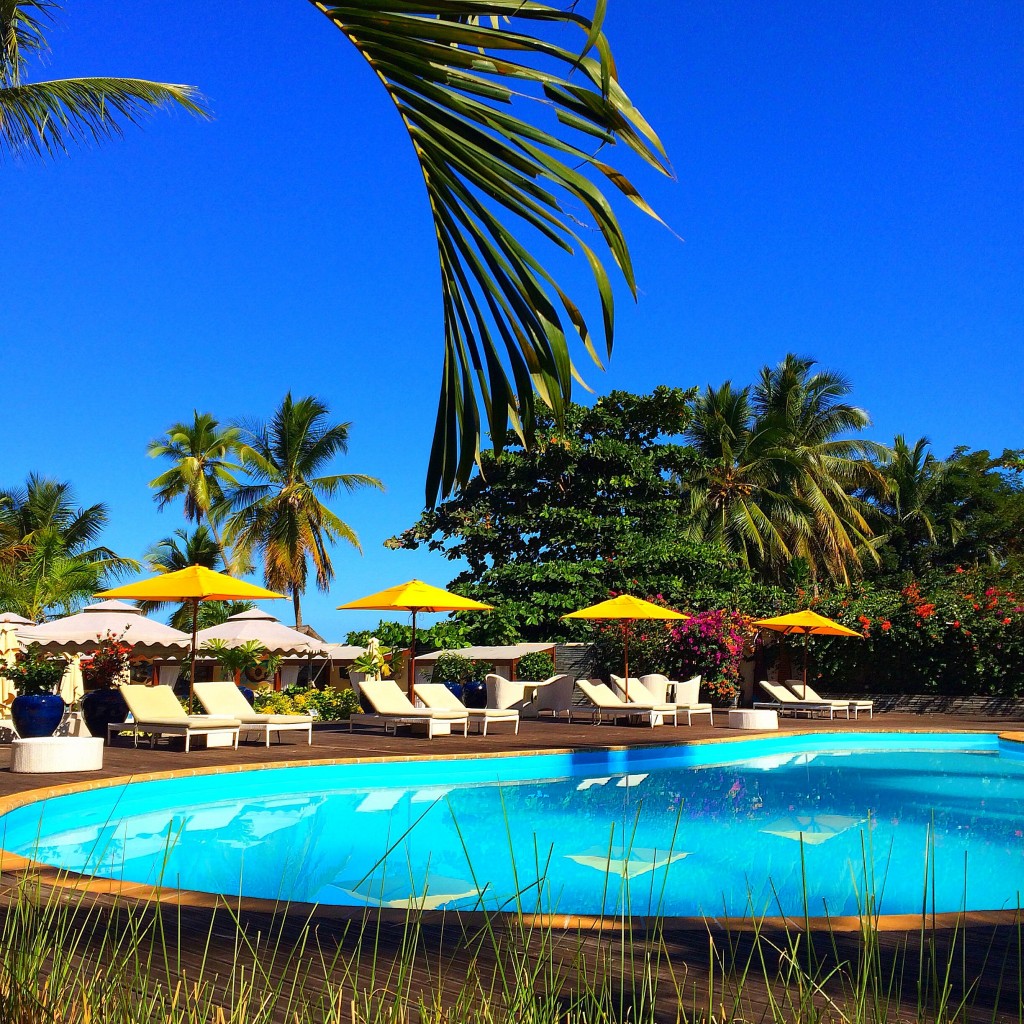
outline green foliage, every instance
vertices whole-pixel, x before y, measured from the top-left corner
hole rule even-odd
[[[3,0],[0,4],[0,154],[50,156],[66,151],[70,144],[93,143],[122,134],[122,124],[136,124],[152,110],[175,104],[199,117],[209,116],[196,89],[189,86],[159,83],[136,79],[102,77],[74,78],[30,83],[24,79],[31,58],[45,59],[49,49],[45,32],[59,4],[50,0]]]
[[[555,667],[552,658],[544,652],[531,652],[519,659],[516,668],[516,676],[518,680],[533,681],[542,681],[554,675]]]
[[[526,450],[510,436],[502,454],[482,453],[482,471],[455,497],[424,513],[415,525],[388,543],[393,547],[416,548],[423,545],[452,559],[466,559],[469,567],[454,580],[452,590],[496,605],[495,612],[463,614],[472,643],[493,644],[529,640],[586,640],[593,634],[587,623],[560,620],[566,613],[606,598],[610,592],[660,591],[671,604],[695,604],[704,608],[735,604],[752,585],[749,571],[720,547],[684,539],[680,523],[689,508],[674,481],[687,467],[692,456],[679,441],[690,419],[688,402],[694,393],[660,386],[648,397],[617,391],[598,400],[592,408],[570,406],[564,432],[547,420],[534,448]]]
[[[814,678],[821,678],[826,688],[904,693],[983,694],[1010,698],[1024,696],[1024,599],[1024,580],[984,569],[931,573],[898,589],[865,583],[824,599],[816,609],[861,632],[865,639],[815,638],[809,647]]]
[[[201,650],[212,655],[223,669],[232,674],[245,673],[262,667],[268,675],[273,675],[282,663],[281,654],[271,654],[260,641],[253,639],[237,645],[231,645],[223,639],[210,639],[203,644]]]
[[[385,488],[379,479],[363,474],[323,474],[336,458],[347,453],[350,423],[331,423],[327,404],[313,396],[294,399],[289,391],[268,423],[252,422],[241,427],[238,450],[246,478],[228,491],[224,502],[231,513],[225,524],[228,537],[236,547],[236,558],[262,557],[264,581],[270,589],[291,592],[296,626],[301,625],[301,596],[305,589],[311,564],[318,588],[326,592],[335,575],[328,546],[342,540],[359,549],[359,542],[354,530],[321,501],[365,487]]]
[[[102,503],[76,509],[72,485],[31,473],[24,487],[0,490],[0,610],[15,612],[37,622],[56,612],[69,613],[78,609],[86,600],[120,574],[139,569],[138,562],[121,556],[96,542],[108,523],[108,508]]]
[[[474,662],[457,654],[448,653],[438,656],[435,662],[432,677],[433,682],[444,682],[465,683],[475,678],[478,674]]]
[[[470,646],[469,628],[461,616],[457,619],[441,620],[427,629],[417,629],[417,644],[419,651],[450,650]],[[375,628],[349,631],[346,637],[346,643],[365,647],[375,636],[382,643],[395,650],[406,650],[411,643],[412,634],[410,625],[392,620],[381,620]]]
[[[67,663],[62,657],[47,655],[38,644],[30,644],[25,651],[17,651],[13,665],[8,665],[5,660],[0,659],[0,677],[4,677],[16,688],[18,695],[42,695],[54,693],[67,667]]]
[[[267,685],[254,691],[254,710],[259,713],[294,715],[312,714],[319,721],[343,721],[361,710],[358,698],[352,690],[339,690],[329,687],[322,690],[314,688],[290,687],[278,693]]]

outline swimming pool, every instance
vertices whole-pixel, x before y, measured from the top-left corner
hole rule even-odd
[[[184,777],[89,790],[19,807],[0,819],[0,846],[66,870],[205,892],[341,905],[516,909],[574,914],[730,915],[804,912],[804,893],[812,916],[856,914],[870,889],[881,914],[921,912],[928,855],[927,906],[937,911],[1015,909],[1024,891],[1024,761],[1020,747],[989,734],[843,734],[831,733],[628,750],[301,767]]]

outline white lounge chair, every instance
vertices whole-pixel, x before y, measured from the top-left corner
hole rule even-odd
[[[851,717],[848,702],[840,702],[800,700],[783,685],[765,680],[760,680],[759,685],[764,692],[768,694],[771,701],[754,702],[753,709],[771,709],[780,714],[790,713],[795,716],[805,714],[809,717],[826,714],[831,719],[840,711],[844,712],[846,717]]]
[[[476,724],[481,735],[487,735],[488,725],[498,723],[512,723],[516,734],[518,733],[520,717],[518,711],[511,709],[469,709],[442,683],[419,684],[416,689],[416,693],[429,710],[449,710],[468,714],[470,724]]]
[[[195,694],[208,714],[239,719],[242,732],[254,731],[263,735],[265,745],[269,748],[271,734],[289,731],[307,731],[307,742],[311,746],[313,718],[307,715],[288,715],[259,713],[255,712],[237,686],[231,680],[206,683],[195,683],[194,688]]]
[[[873,718],[873,701],[866,699],[823,698],[810,686],[805,684],[803,679],[786,679],[786,685],[795,696],[800,699],[836,704],[846,703],[854,718],[858,718],[861,711],[868,711],[869,718]]]
[[[691,725],[693,715],[708,715],[710,724],[714,724],[712,704],[699,701],[699,690],[702,676],[698,675],[687,680],[674,683],[674,701],[677,711],[681,715],[686,714],[687,725]]]
[[[577,679],[575,684],[589,701],[589,705],[572,705],[569,710],[570,722],[573,715],[580,714],[589,715],[593,724],[597,725],[607,718],[613,720],[624,717],[646,718],[651,728],[671,717],[674,725],[678,724],[675,705],[661,705],[623,702],[606,684],[589,680]]]
[[[151,748],[160,736],[184,736],[185,752],[190,751],[191,737],[230,732],[234,746],[237,750],[241,722],[236,718],[226,716],[188,715],[180,704],[171,687],[166,685],[151,686],[140,684],[123,684],[118,687],[134,720],[124,723],[109,723],[107,733],[108,744],[112,732],[132,731],[134,745],[138,745],[139,734],[149,734]]]
[[[374,709],[374,713],[352,714],[349,719],[349,732],[357,724],[383,726],[386,732],[394,732],[398,725],[426,725],[428,739],[434,737],[436,725],[462,726],[463,735],[468,735],[469,712],[415,707],[393,680],[374,680],[364,679],[360,685],[360,696],[366,698]]]
[[[662,712],[677,713],[678,709],[675,703],[667,700],[659,700],[658,695],[647,689],[640,679],[631,676],[628,681],[628,696],[627,694],[625,678],[611,674],[612,689],[620,700],[650,708]]]

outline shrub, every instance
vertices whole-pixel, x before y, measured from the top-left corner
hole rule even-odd
[[[351,714],[361,710],[357,696],[352,690],[322,689],[298,687],[292,686],[279,693],[266,685],[254,692],[254,710],[260,713],[292,715],[310,714],[322,721],[346,721]]]
[[[554,662],[550,656],[543,652],[533,652],[525,655],[518,661],[516,671],[517,679],[528,681],[542,681],[552,676],[555,670]]]
[[[476,674],[476,667],[471,660],[456,654],[449,653],[440,655],[436,660],[431,679],[435,682],[444,682],[465,683],[475,678]]]
[[[669,672],[676,679],[686,679],[698,674],[702,675],[702,687],[713,700],[730,701],[740,690],[740,666],[746,649],[752,641],[753,631],[748,617],[737,611],[714,610],[695,613],[688,620],[672,622],[669,631],[673,640],[669,649]]]

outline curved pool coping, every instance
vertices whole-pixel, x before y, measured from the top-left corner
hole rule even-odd
[[[855,916],[818,917],[628,916],[517,913],[510,911],[423,910],[328,905],[234,896],[158,886],[83,874],[38,862],[0,847],[0,877],[6,882],[28,877],[55,889],[69,889],[82,894],[110,896],[141,902],[210,909],[230,908],[232,912],[299,915],[308,922],[318,919],[402,923],[413,917],[426,925],[456,919],[469,925],[514,918],[542,927],[581,931],[617,931],[628,927],[631,932],[694,928],[741,932],[769,929],[858,932],[864,927],[862,918]],[[23,791],[0,799],[0,817],[17,808],[52,798],[138,783],[263,770],[315,767],[427,762],[451,762],[531,756],[592,754],[666,749],[662,746],[634,744],[602,747],[574,747],[454,754],[311,759],[186,768],[78,782]],[[1012,910],[1000,910],[878,915],[871,918],[877,931],[943,930],[971,926],[1020,926],[1024,917],[1024,907]],[[672,746],[700,746],[714,744],[740,744],[759,739],[780,738],[778,733],[752,732],[746,735],[696,740]],[[993,735],[990,730],[892,729],[891,734]],[[1024,756],[1024,731],[996,732],[998,742],[1019,747]],[[786,738],[801,736],[867,735],[860,733],[804,729],[787,731]]]

